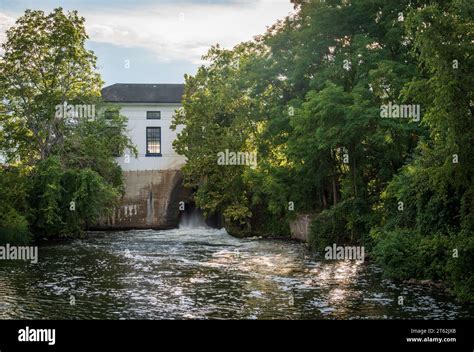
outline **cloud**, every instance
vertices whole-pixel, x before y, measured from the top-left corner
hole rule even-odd
[[[0,12],[0,44],[4,43],[6,40],[6,30],[11,26],[14,24],[15,20],[14,18]],[[0,55],[4,54],[3,53],[3,50],[0,46]]]
[[[210,46],[219,43],[222,47],[230,48],[242,41],[250,40],[253,36],[264,33],[266,28],[287,15],[293,8],[289,0],[265,0],[245,1],[241,0],[225,4],[189,2],[169,2],[159,5],[140,5],[139,0],[136,7],[114,7],[101,5],[101,1],[97,1],[97,6],[93,7],[78,8],[79,14],[86,18],[86,29],[91,41],[99,43],[105,43],[132,50],[136,48],[143,48],[151,51],[159,61],[168,62],[177,60],[195,63],[200,63],[201,56],[206,53]],[[0,43],[5,40],[4,31],[13,24],[15,19],[10,15],[0,12]]]
[[[292,10],[291,2],[285,0],[277,1],[258,1],[251,3],[235,3],[226,5],[206,4],[169,4],[126,11],[110,9],[105,13],[82,13],[86,20],[86,26],[91,40],[129,48],[140,47],[152,50],[158,59],[163,61],[178,60],[184,60],[196,63],[200,61],[200,57],[207,52],[210,46],[218,43],[225,47],[230,48],[242,41],[250,40],[253,36],[264,33],[266,28],[285,16]]]

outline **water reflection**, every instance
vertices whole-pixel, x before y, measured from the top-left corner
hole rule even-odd
[[[442,293],[415,286],[404,287],[383,279],[377,267],[353,261],[316,262],[309,259],[309,254],[303,245],[269,240],[238,240],[219,230],[182,228],[168,231],[134,231],[111,233],[93,233],[89,239],[65,244],[44,246],[40,250],[40,260],[38,264],[12,262],[0,263],[0,317],[4,319],[38,318],[43,319],[131,319],[186,318],[307,319],[402,318],[466,318],[472,316],[473,309],[455,304],[451,298]],[[400,294],[405,297],[403,306],[398,305],[397,298]],[[75,298],[75,305],[70,304],[71,295]]]

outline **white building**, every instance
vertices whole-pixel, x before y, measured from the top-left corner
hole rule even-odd
[[[175,152],[172,145],[178,131],[172,131],[170,127],[175,110],[181,107],[181,101],[185,85],[179,84],[115,84],[102,89],[102,97],[107,102],[116,104],[121,107],[120,113],[128,118],[127,130],[132,142],[138,148],[138,157],[127,151],[124,156],[118,157],[117,161],[122,168],[125,188],[125,194],[119,207],[115,210],[114,214],[103,221],[97,228],[121,229],[140,228],[170,228],[178,226],[180,211],[180,205],[189,198],[190,190],[183,188],[183,176],[180,170],[186,159]]]
[[[179,170],[186,160],[174,151],[172,143],[176,136],[177,131],[172,131],[170,127],[175,110],[181,107],[181,101],[184,88],[184,84],[115,84],[102,89],[102,95],[105,101],[118,104],[122,107],[120,113],[128,118],[127,130],[132,142],[138,148],[138,158],[128,152],[117,160],[124,171],[157,170]]]

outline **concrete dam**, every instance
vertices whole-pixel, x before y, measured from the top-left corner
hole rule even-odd
[[[121,205],[115,209],[114,214],[99,225],[99,229],[166,229],[178,226],[181,213],[180,204],[188,203],[191,195],[191,191],[182,186],[183,176],[181,171],[177,170],[150,170],[146,171],[125,171],[123,175],[125,188],[125,194],[121,201]]]

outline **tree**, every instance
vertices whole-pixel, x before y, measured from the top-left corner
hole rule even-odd
[[[39,11],[27,10],[7,32],[7,40],[2,46],[5,52],[0,61],[0,99],[2,106],[0,113],[0,151],[6,158],[2,176],[5,182],[0,182],[0,193],[4,199],[12,199],[7,208],[9,215],[0,217],[0,238],[24,242],[29,232],[37,239],[49,237],[80,235],[83,231],[111,212],[118,202],[123,191],[121,170],[114,157],[123,153],[126,147],[137,153],[126,134],[126,118],[120,115],[119,110],[100,101],[101,77],[96,71],[96,56],[84,47],[87,36],[84,25],[84,19],[75,11],[65,13],[59,7],[49,14]],[[16,188],[8,185],[15,176],[17,183]],[[8,234],[16,232],[21,235],[13,238]]]
[[[421,268],[416,272],[416,277],[449,281],[459,298],[466,300],[474,300],[474,279],[471,268],[474,264],[474,177],[474,149],[472,74],[474,67],[472,41],[472,19],[473,11],[470,3],[462,0],[432,3],[410,12],[407,18],[407,35],[413,43],[413,55],[417,58],[421,75],[406,85],[404,94],[424,105],[423,123],[429,128],[430,135],[420,141],[412,161],[406,165],[390,183],[384,196],[385,213],[381,228],[373,231],[378,241],[376,250],[378,260],[384,268],[396,271],[396,275],[404,279],[408,278],[406,265],[410,262],[417,262]],[[390,250],[391,244],[403,241],[407,233],[411,233],[411,258],[397,258],[398,249]],[[403,212],[393,211],[400,201],[406,206]],[[403,264],[392,268],[391,257]]]
[[[474,195],[473,187],[474,143],[472,96],[472,7],[468,1],[402,1],[366,0],[352,1],[328,0],[324,1],[294,1],[296,13],[271,26],[266,33],[236,47],[232,50],[212,49],[206,58],[211,63],[201,68],[195,77],[187,77],[183,108],[175,122],[185,126],[175,146],[189,161],[184,170],[189,184],[197,188],[196,198],[199,207],[233,216],[247,229],[246,234],[283,234],[288,232],[288,222],[296,211],[315,213],[310,239],[311,248],[318,251],[334,243],[363,245],[373,253],[387,275],[399,279],[415,277],[449,281],[460,298],[472,300],[473,275],[470,271],[473,265]],[[215,163],[215,155],[226,148],[258,151],[258,167],[254,169],[220,168]],[[421,115],[415,119],[385,118],[383,112],[391,104],[421,106]],[[462,254],[457,259],[451,255],[454,248]],[[231,235],[237,232],[228,223]]]
[[[187,163],[183,168],[186,185],[190,187],[198,187],[195,197],[196,204],[204,210],[206,214],[221,212],[228,223],[236,223],[235,235],[239,232],[237,228],[245,229],[251,216],[250,201],[247,187],[244,181],[244,176],[250,166],[218,165],[218,154],[227,152],[255,152],[255,147],[250,142],[255,134],[257,123],[254,116],[250,114],[252,101],[245,92],[247,88],[242,76],[246,63],[256,46],[249,44],[242,44],[233,51],[222,49],[218,46],[211,48],[204,58],[212,63],[200,68],[195,77],[187,76],[182,109],[175,115],[173,126],[184,125],[184,129],[179,134],[173,146],[179,153],[187,157]]]
[[[41,11],[27,10],[6,33],[6,42],[2,44],[4,54],[0,61],[0,84],[1,100],[5,102],[5,108],[0,116],[3,136],[2,146],[9,161],[19,160],[30,165],[36,161],[45,159],[55,150],[62,150],[66,136],[72,131],[74,123],[73,115],[58,116],[56,107],[66,104],[97,104],[102,84],[100,76],[96,69],[96,58],[92,52],[85,49],[84,44],[87,37],[84,25],[84,19],[75,11],[64,13],[60,7],[48,15]]]

